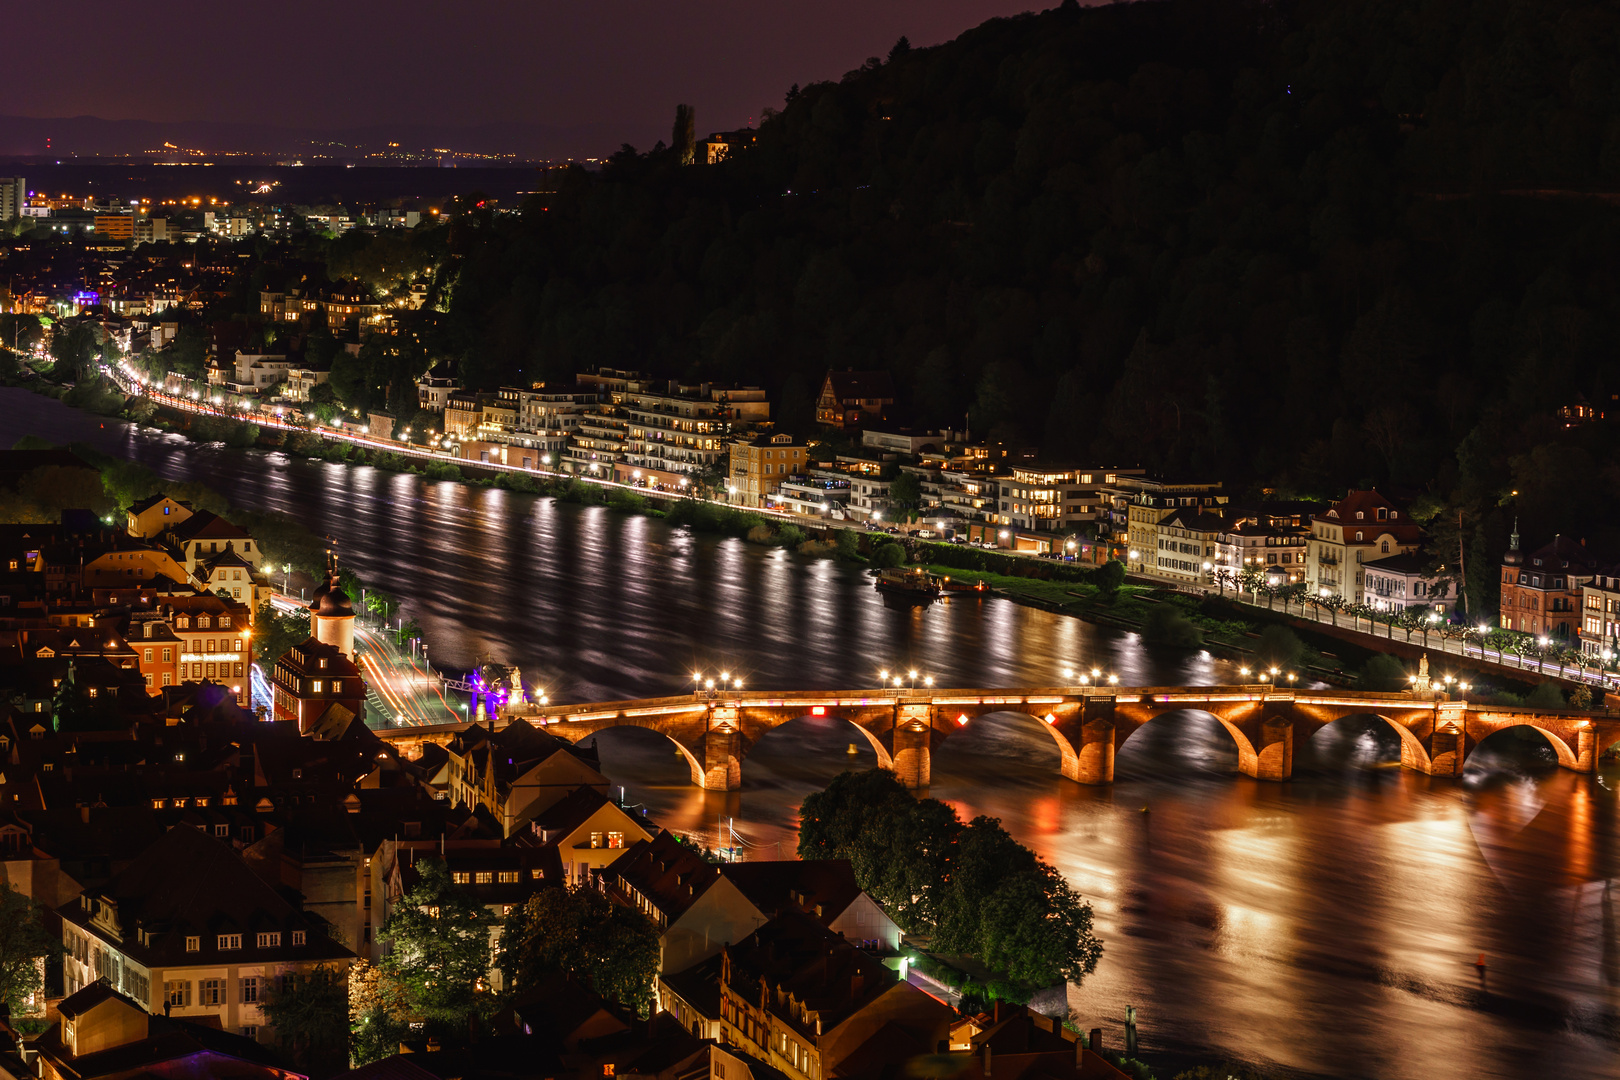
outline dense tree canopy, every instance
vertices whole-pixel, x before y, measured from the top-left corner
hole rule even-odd
[[[60,941],[47,933],[42,922],[42,908],[8,882],[0,884],[0,1000],[10,1011],[12,1017],[22,1017],[41,1010],[42,1001],[39,995],[43,989],[44,961],[61,953]]]
[[[964,825],[951,807],[937,800],[914,798],[887,769],[842,773],[823,791],[807,796],[801,808],[799,855],[804,858],[842,858],[851,860],[858,883],[884,907],[908,933],[928,935],[937,951],[973,956],[1024,994],[1066,980],[1078,982],[1095,969],[1103,948],[1093,933],[1091,909],[1055,870],[1009,836],[997,820],[981,816]]]
[[[645,1017],[653,1004],[653,983],[660,957],[659,932],[641,912],[610,902],[605,896],[590,889],[542,889],[509,915],[501,935],[500,966],[511,987],[518,990],[548,974],[563,974],[605,997]]]

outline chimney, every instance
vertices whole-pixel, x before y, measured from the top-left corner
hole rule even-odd
[[[999,999],[994,1002],[993,1009],[993,1021],[999,1024],[1003,1021],[1004,1003]]]
[[[992,1074],[992,1048],[988,1043],[983,1046],[983,1075],[988,1079]]]
[[[1087,1048],[1096,1053],[1101,1053],[1102,1041],[1102,1028],[1092,1028],[1087,1043]]]

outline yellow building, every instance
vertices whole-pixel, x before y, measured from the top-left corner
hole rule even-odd
[[[132,214],[98,214],[95,219],[94,229],[96,234],[106,239],[125,241],[133,240],[135,219]]]
[[[773,434],[732,443],[730,457],[730,484],[735,490],[731,496],[732,504],[754,508],[763,507],[765,497],[773,493],[788,477],[805,472],[808,464],[806,445],[787,434]]]
[[[135,503],[127,512],[127,532],[134,537],[148,539],[155,537],[191,517],[193,513],[189,505],[175,500],[165,495],[158,495]]]

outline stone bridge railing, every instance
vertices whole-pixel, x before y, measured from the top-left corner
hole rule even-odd
[[[751,747],[770,730],[805,716],[839,717],[859,731],[884,767],[891,768],[911,787],[928,786],[932,750],[951,734],[991,711],[1024,714],[1043,724],[1059,751],[1063,776],[1086,784],[1111,783],[1115,754],[1135,730],[1165,713],[1195,711],[1212,715],[1238,745],[1240,772],[1259,779],[1286,780],[1291,776],[1294,747],[1331,722],[1351,716],[1374,716],[1389,724],[1402,740],[1402,766],[1433,775],[1460,775],[1466,758],[1487,736],[1510,727],[1527,726],[1543,734],[1566,769],[1592,771],[1601,752],[1620,740],[1620,713],[1486,706],[1428,691],[1396,693],[1295,689],[1258,684],[1208,687],[1073,686],[1014,689],[845,690],[821,692],[741,691],[690,693],[660,698],[564,705],[502,707],[494,723],[529,722],[572,742],[613,727],[638,726],[669,736],[687,760],[694,783],[709,789],[734,790],[740,785],[741,765]],[[446,741],[466,724],[388,730],[379,734],[395,742]]]

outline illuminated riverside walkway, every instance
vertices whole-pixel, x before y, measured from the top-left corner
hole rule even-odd
[[[580,704],[500,706],[494,724],[528,722],[573,742],[610,728],[632,726],[654,730],[673,740],[689,764],[693,783],[710,790],[737,790],[746,753],[770,730],[805,716],[844,719],[865,737],[880,761],[914,789],[929,785],[931,752],[945,739],[987,713],[1021,713],[1038,720],[1057,745],[1063,776],[1088,785],[1113,782],[1115,753],[1136,730],[1164,714],[1190,711],[1211,714],[1235,740],[1242,774],[1264,780],[1288,780],[1292,773],[1294,747],[1331,722],[1353,716],[1375,716],[1401,736],[1401,766],[1432,775],[1460,775],[1466,759],[1487,736],[1512,727],[1529,726],[1547,739],[1563,768],[1592,773],[1600,754],[1620,739],[1620,713],[1491,706],[1453,699],[1440,690],[1393,693],[1296,689],[1259,684],[1216,687],[1146,687],[1094,686],[1021,689],[848,690],[835,692],[703,691],[662,698]],[[466,723],[381,730],[379,736],[400,743],[445,742]]]

